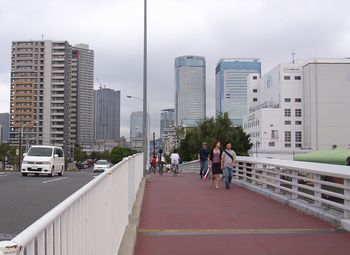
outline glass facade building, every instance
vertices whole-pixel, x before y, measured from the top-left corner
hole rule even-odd
[[[227,112],[230,118],[235,126],[242,126],[243,121],[243,117],[247,112],[247,76],[252,73],[256,73],[259,77],[261,73],[261,62],[257,59],[246,58],[242,59],[220,59],[215,69],[216,79],[215,99],[216,115]]]
[[[204,57],[196,56],[184,56],[175,58],[175,106],[176,126],[193,127],[197,126],[197,123],[206,117],[206,62]]]

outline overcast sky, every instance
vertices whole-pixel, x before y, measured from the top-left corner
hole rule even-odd
[[[304,60],[315,57],[350,57],[350,1],[346,0],[186,0],[148,0],[148,54],[149,58],[148,81],[149,86],[148,97],[151,115],[151,131],[159,132],[160,109],[174,107],[174,58],[183,55],[198,55],[206,57],[207,63],[207,116],[213,116],[215,110],[214,99],[214,71],[216,63],[220,58],[239,57],[255,57],[261,60],[263,74],[280,63],[291,62],[291,52],[296,51],[296,58]],[[0,112],[8,112],[10,99],[10,61],[11,41],[20,40],[40,40],[43,33],[46,40],[67,40],[70,44],[87,43],[95,52],[95,76],[99,81],[107,86],[121,91],[121,134],[129,138],[129,118],[131,111],[142,110],[142,102],[126,98],[127,95],[142,97],[143,14],[143,0],[10,0],[0,0]],[[99,87],[96,81],[95,88]]]

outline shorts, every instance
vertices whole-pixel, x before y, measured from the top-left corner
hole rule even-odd
[[[213,175],[222,174],[223,172],[221,169],[221,163],[212,163],[212,173]]]

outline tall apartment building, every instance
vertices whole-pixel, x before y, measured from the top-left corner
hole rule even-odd
[[[206,62],[204,57],[196,56],[183,56],[175,58],[175,102],[176,124],[177,126],[190,127],[195,127],[197,123],[206,117]]]
[[[84,147],[90,147],[94,144],[95,140],[94,107],[94,51],[90,49],[88,45],[84,44],[77,44],[72,48],[73,52],[73,62],[77,71],[76,72],[76,103],[77,106],[76,111],[76,143]],[[71,83],[74,83],[73,79]]]
[[[10,135],[9,131],[10,123],[10,114],[8,113],[0,113],[0,125],[2,128],[1,127],[0,137],[0,141],[3,143],[8,143],[9,141]]]
[[[112,89],[108,88],[103,88],[101,87],[97,90],[95,90],[95,136],[96,140],[115,140],[120,138],[120,98],[121,94],[120,91],[116,91]]]
[[[175,109],[171,108],[172,109],[165,109],[161,110],[160,123],[160,135],[162,135],[164,130],[165,129],[170,128],[175,126]]]
[[[235,58],[231,59],[220,59],[216,67],[215,73],[216,75],[215,96],[216,115],[227,112],[229,117],[235,126],[242,126],[243,117],[247,112],[247,79],[248,75],[253,73],[256,78],[260,77],[261,71],[261,64],[258,59],[244,58]]]
[[[72,151],[76,142],[77,126],[76,120],[78,116],[77,108],[84,108],[84,106],[79,104],[77,100],[77,92],[80,85],[79,80],[83,71],[78,68],[78,61],[73,53],[73,47],[66,41],[54,41],[46,40],[44,41],[17,41],[12,43],[11,72],[11,94],[10,117],[10,140],[11,144],[18,144],[21,130],[23,131],[23,137],[29,144],[58,145],[64,148],[67,158],[71,157]]]

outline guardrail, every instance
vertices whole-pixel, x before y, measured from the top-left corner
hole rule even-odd
[[[258,158],[248,157],[237,157],[237,165],[234,174],[233,182],[240,185],[269,196],[311,214],[341,226],[345,229],[350,230],[350,166],[343,166],[296,161]],[[184,164],[182,167],[188,169],[188,171],[199,172],[199,165],[198,160]]]
[[[125,229],[129,222],[129,218],[143,174],[143,169],[142,165],[143,159],[143,154],[137,154],[125,159],[87,184],[69,197],[46,214],[10,241],[6,241],[0,242],[0,255],[4,254],[9,255],[40,255],[45,254],[49,255],[54,254],[66,255],[91,254],[117,254]]]

